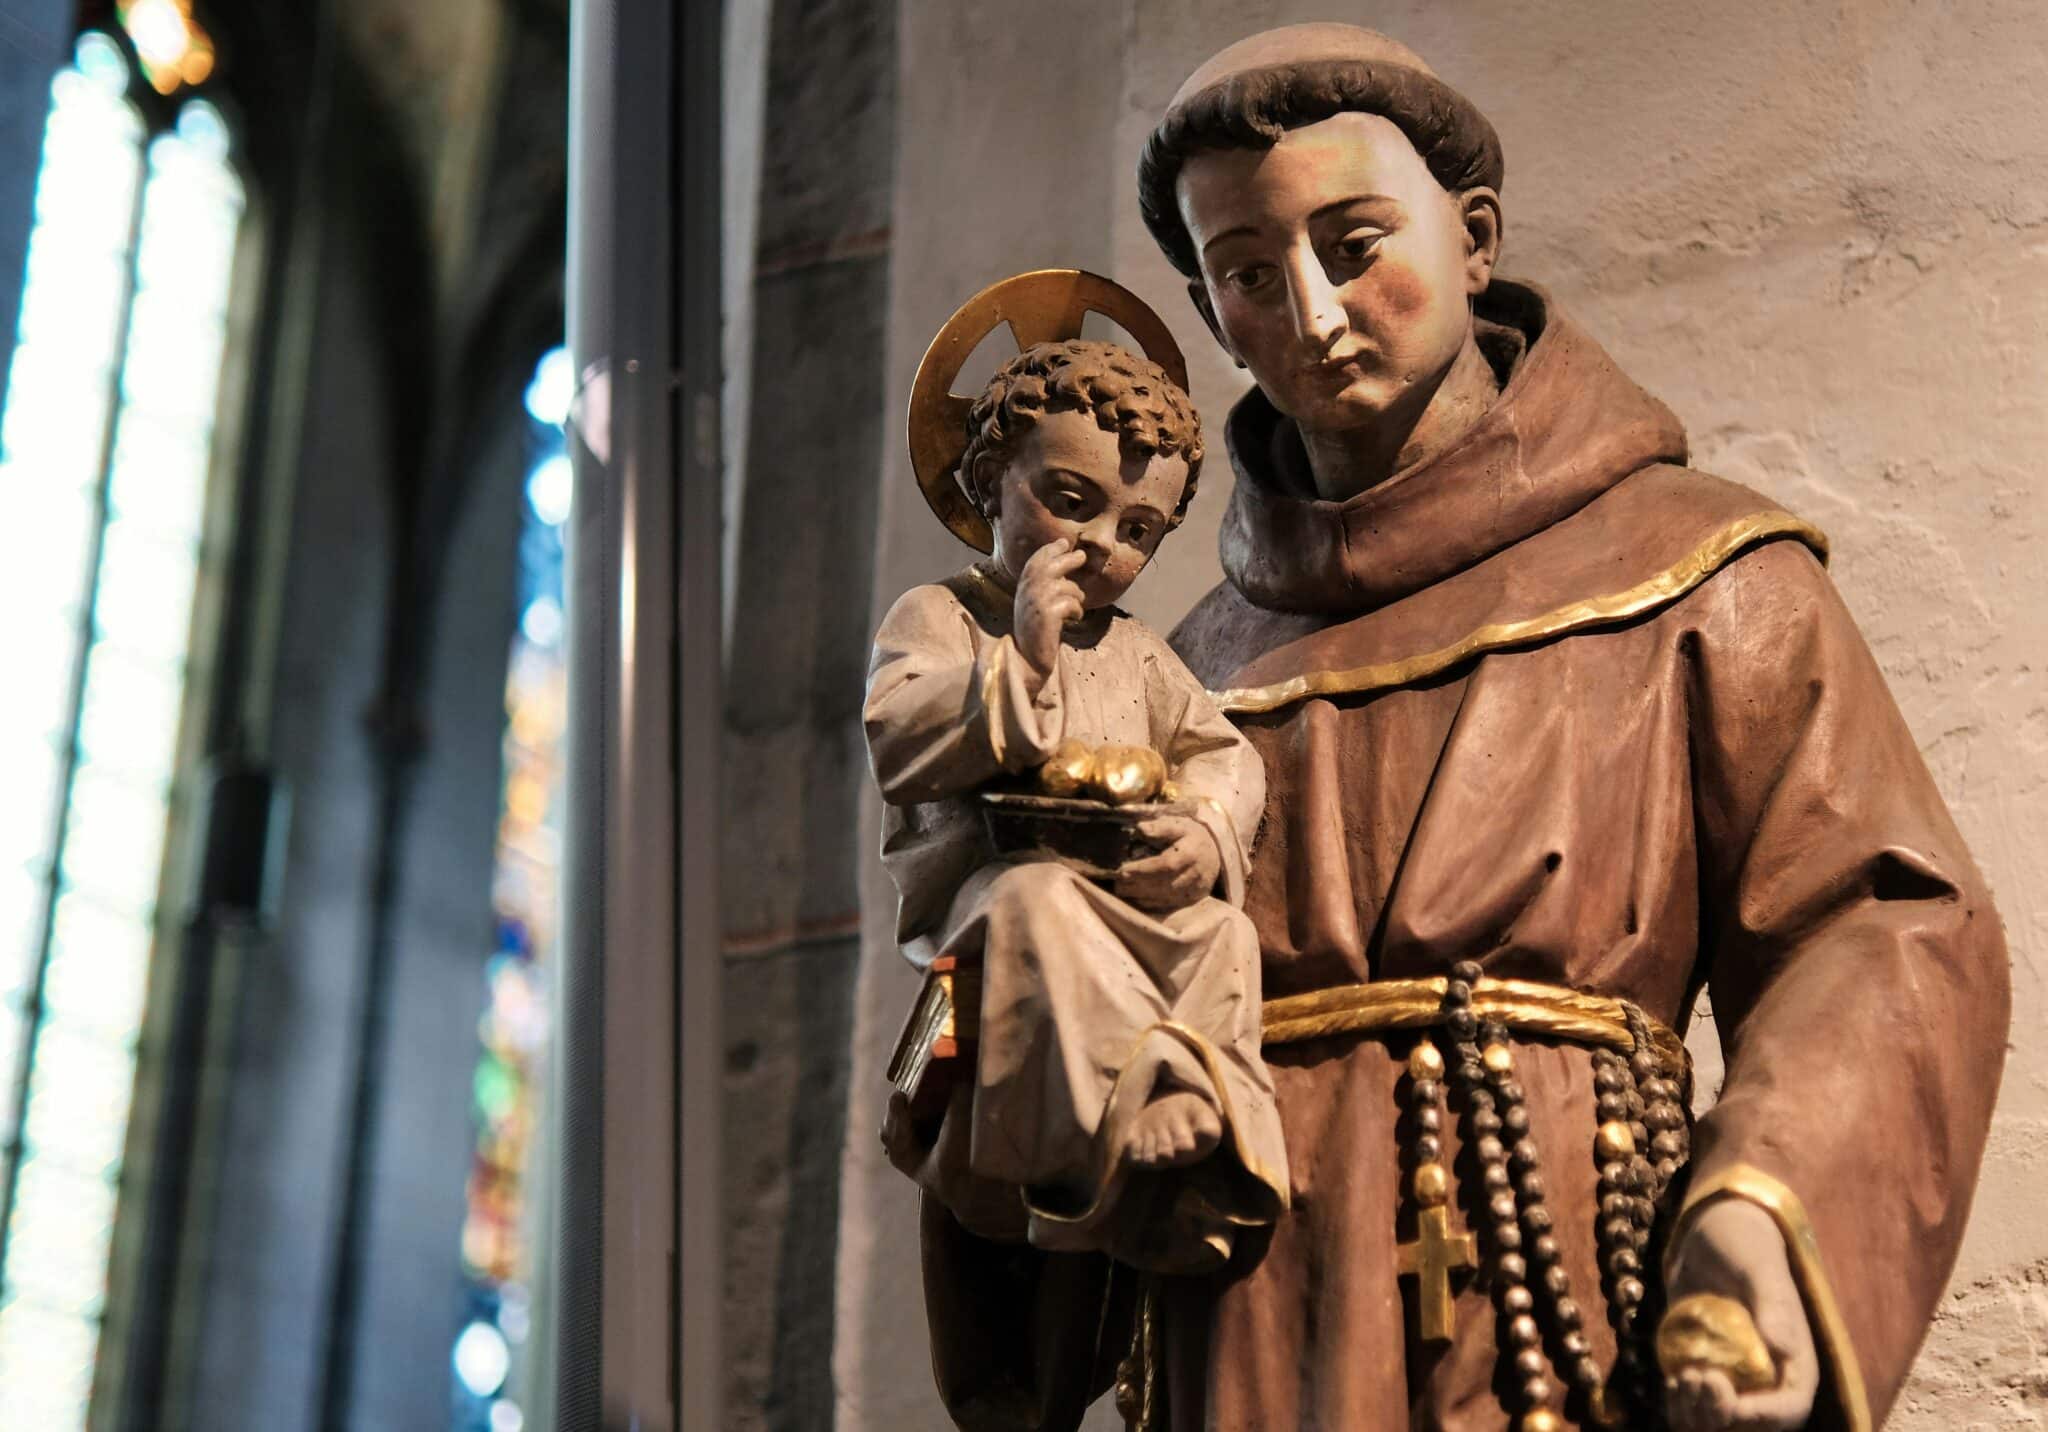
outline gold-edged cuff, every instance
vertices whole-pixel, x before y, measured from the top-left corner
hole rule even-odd
[[[1843,1413],[1846,1432],[1873,1432],[1865,1382],[1839,1303],[1827,1273],[1815,1233],[1801,1200],[1785,1183],[1751,1164],[1731,1164],[1692,1186],[1676,1220],[1672,1241],[1674,1247],[1686,1223],[1704,1204],[1721,1197],[1737,1197],[1764,1209],[1778,1226],[1816,1338],[1826,1358],[1834,1392]]]

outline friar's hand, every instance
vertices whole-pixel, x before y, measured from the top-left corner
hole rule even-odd
[[[1086,564],[1087,555],[1068,539],[1060,538],[1034,551],[1018,577],[1013,610],[1013,639],[1024,658],[1041,679],[1049,677],[1055,665],[1062,633],[1066,624],[1080,620],[1085,613],[1082,592],[1070,575]]]
[[[1697,1365],[1665,1369],[1666,1413],[1675,1432],[1787,1432],[1804,1426],[1811,1416],[1819,1383],[1819,1362],[1811,1330],[1779,1228],[1764,1210],[1739,1198],[1722,1198],[1707,1205],[1693,1218],[1667,1260],[1666,1294],[1669,1307],[1696,1293],[1728,1297],[1748,1310],[1776,1365],[1776,1386],[1739,1392],[1727,1370]]]
[[[1126,862],[1116,875],[1115,893],[1143,908],[1163,912],[1191,905],[1211,893],[1221,873],[1221,855],[1213,835],[1197,821],[1185,815],[1167,815],[1150,818],[1138,826],[1139,833],[1158,848],[1157,853]]]

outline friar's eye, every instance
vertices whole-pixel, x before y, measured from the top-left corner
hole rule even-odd
[[[1346,235],[1335,244],[1335,252],[1340,258],[1353,263],[1362,263],[1371,258],[1379,243],[1385,236],[1378,230],[1356,230]]]
[[[1269,266],[1255,265],[1233,270],[1225,275],[1226,283],[1241,292],[1254,292],[1266,285],[1272,271]]]
[[[1126,541],[1134,545],[1141,545],[1150,534],[1151,529],[1147,523],[1138,522],[1126,525],[1125,534]]]

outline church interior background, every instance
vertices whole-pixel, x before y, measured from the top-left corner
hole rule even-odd
[[[555,1079],[560,944],[572,468],[561,429],[579,381],[565,344],[571,0],[13,0],[0,6],[0,503],[14,541],[0,578],[9,636],[0,739],[0,1427],[517,1431],[557,1427]],[[1395,0],[1353,17],[1401,36],[1487,105],[1510,148],[1508,271],[1545,280],[1694,430],[1696,463],[1762,489],[1830,529],[1840,582],[2005,910],[2015,961],[2015,1044],[1969,1245],[1894,1427],[2034,1426],[2047,1407],[2036,1349],[2048,1343],[2048,1231],[2032,1213],[2048,1100],[2041,961],[2048,956],[2048,703],[2040,679],[2042,499],[2027,454],[2048,442],[2048,109],[2037,95],[2048,39],[2019,0],[1985,0],[1939,16],[1904,0],[1674,12]],[[896,591],[959,564],[912,491],[897,420],[921,346],[960,298],[1014,270],[1067,263],[1114,275],[1170,318],[1211,415],[1240,391],[1141,230],[1129,181],[1138,141],[1184,71],[1236,34],[1328,12],[1294,0],[975,3],[731,0],[721,38],[725,632],[720,902],[721,978],[722,1136],[680,1155],[719,1164],[723,1390],[730,1429],[940,1429],[923,1339],[911,1194],[879,1154],[880,1062],[913,986],[895,959],[857,718],[869,633]],[[1132,605],[1164,628],[1210,583],[1226,474],[1214,464],[1193,517]],[[1710,1011],[1693,1039],[1703,1070],[1715,1067]]]

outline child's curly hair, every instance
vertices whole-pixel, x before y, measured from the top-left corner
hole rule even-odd
[[[1063,411],[1090,412],[1104,430],[1116,432],[1124,453],[1183,455],[1189,473],[1179,501],[1167,522],[1167,531],[1181,523],[1195,493],[1203,455],[1199,417],[1189,397],[1160,366],[1117,345],[1096,340],[1076,339],[1032,345],[1000,368],[970,410],[966,422],[968,441],[959,469],[966,490],[984,515],[994,517],[1001,474],[1026,433],[1046,414]]]

